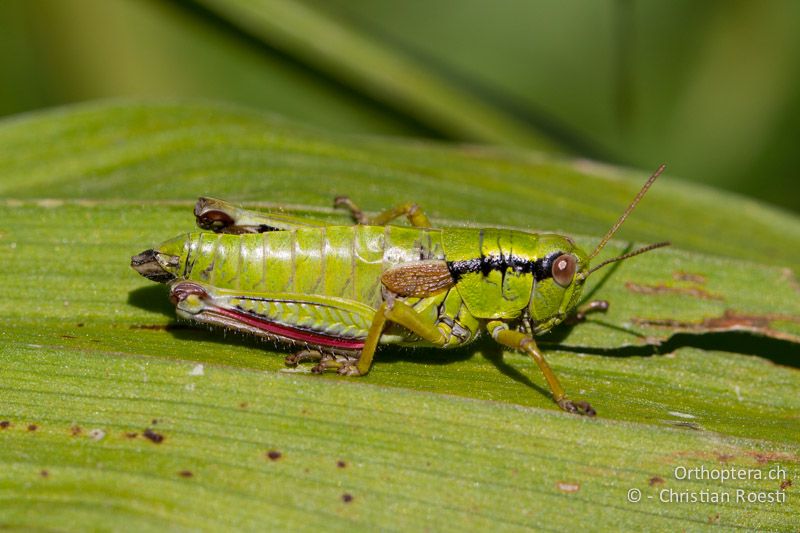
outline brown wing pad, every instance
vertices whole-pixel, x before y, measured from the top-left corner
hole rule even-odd
[[[380,278],[386,288],[397,295],[405,297],[426,297],[440,292],[454,286],[455,282],[445,261],[431,260],[402,264],[385,271]]]

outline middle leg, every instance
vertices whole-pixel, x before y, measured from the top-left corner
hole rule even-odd
[[[474,331],[465,326],[453,327],[454,321],[442,319],[450,317],[442,317],[435,323],[428,322],[412,307],[403,301],[395,300],[390,308],[385,301],[377,310],[361,353],[354,362],[344,362],[338,369],[338,373],[357,376],[368,373],[379,341],[387,322],[392,322],[404,327],[414,334],[437,347],[449,347],[469,342],[474,335]]]

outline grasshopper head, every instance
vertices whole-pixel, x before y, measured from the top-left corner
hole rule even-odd
[[[150,249],[131,257],[131,267],[145,277],[153,281],[163,283],[167,283],[176,279],[181,267],[181,258],[186,240],[185,235],[162,243],[157,249]]]
[[[545,332],[561,322],[573,311],[577,308],[585,280],[594,272],[606,265],[629,258],[654,249],[669,245],[669,242],[656,243],[604,261],[590,269],[590,261],[599,253],[628,217],[653,183],[666,168],[662,164],[650,177],[631,203],[590,254],[585,253],[574,245],[571,239],[556,235],[543,236],[541,245],[545,254],[541,272],[537,273],[529,308],[530,317],[534,334]]]
[[[558,235],[541,235],[539,242],[540,249],[543,253],[543,259],[536,262],[539,266],[534,273],[535,281],[528,309],[533,326],[533,334],[546,332],[562,321],[577,307],[586,277],[589,271],[589,259],[587,254],[575,245],[570,238]]]

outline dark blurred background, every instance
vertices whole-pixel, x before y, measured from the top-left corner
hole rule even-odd
[[[800,211],[795,155],[800,139],[800,2],[793,0],[743,1],[527,0],[305,0],[1,0],[0,5],[0,112],[2,116],[75,102],[114,97],[200,98],[233,102],[335,131],[517,145],[652,169],[665,160],[673,175],[753,196],[796,212]]]

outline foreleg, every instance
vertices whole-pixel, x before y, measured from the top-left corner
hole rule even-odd
[[[536,362],[547,381],[555,401],[563,410],[573,413],[591,416],[595,415],[594,409],[586,402],[574,402],[568,399],[563,388],[552,370],[546,361],[543,354],[532,337],[527,334],[509,329],[506,323],[499,321],[492,321],[487,324],[487,329],[494,340],[504,346],[526,353]]]

